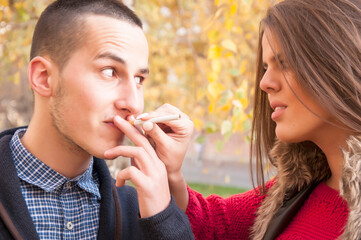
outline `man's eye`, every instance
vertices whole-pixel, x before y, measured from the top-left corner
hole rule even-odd
[[[112,68],[105,68],[107,69],[103,69],[102,72],[105,76],[110,78],[115,76],[115,70]]]
[[[134,79],[136,83],[142,85],[143,81],[144,81],[144,77],[138,76],[137,75]]]

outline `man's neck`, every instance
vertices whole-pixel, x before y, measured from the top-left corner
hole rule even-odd
[[[92,158],[91,155],[66,139],[51,125],[47,126],[45,123],[38,124],[31,122],[25,134],[21,139],[21,142],[28,151],[41,161],[57,172],[70,179],[82,174],[88,168]]]

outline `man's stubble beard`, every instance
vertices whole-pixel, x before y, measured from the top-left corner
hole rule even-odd
[[[55,96],[54,96],[52,105],[50,107],[50,112],[51,116],[52,124],[61,137],[65,140],[65,144],[64,145],[67,149],[76,154],[82,154],[86,153],[91,155],[88,151],[75,142],[67,133],[68,131],[68,133],[72,131],[72,129],[67,126],[65,119],[63,113],[64,115],[64,105],[64,99],[66,96],[66,91],[62,85],[63,79],[59,79],[59,84],[56,90]]]

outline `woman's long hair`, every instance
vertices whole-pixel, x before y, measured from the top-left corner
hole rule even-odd
[[[259,84],[265,72],[263,67],[262,56],[262,38],[266,28],[278,42],[289,67],[293,71],[300,86],[313,97],[329,112],[338,120],[340,127],[344,126],[357,134],[361,132],[361,0],[286,0],[269,9],[265,17],[260,24],[255,92],[250,156],[251,160],[251,172],[253,185],[255,178],[258,186],[264,185],[265,178],[264,173],[265,163],[269,161],[273,163],[269,153],[275,142],[275,124],[271,119],[272,110],[268,102],[267,94],[260,89]],[[256,176],[254,176],[254,163]]]

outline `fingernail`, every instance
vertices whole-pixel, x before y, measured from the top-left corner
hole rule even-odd
[[[135,119],[136,118],[132,115],[128,117],[128,121],[134,121]]]
[[[120,122],[121,121],[121,117],[119,116],[115,116],[114,120],[115,118],[115,121]]]
[[[145,131],[151,131],[153,128],[153,123],[151,122],[146,122],[144,123],[143,123],[142,127],[144,130]]]
[[[136,119],[141,119],[141,118],[146,116],[150,114],[148,113],[143,113],[139,115],[139,117],[138,115]]]

